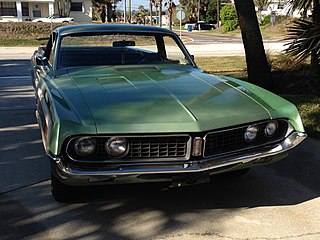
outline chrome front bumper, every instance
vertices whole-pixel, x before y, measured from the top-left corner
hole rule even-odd
[[[216,172],[229,170],[240,166],[249,167],[256,165],[259,165],[278,160],[286,156],[286,152],[300,144],[307,136],[307,134],[300,132],[292,132],[280,143],[250,151],[250,152],[219,157],[210,158],[194,161],[190,160],[182,163],[174,163],[152,164],[148,163],[138,164],[120,164],[111,170],[103,170],[101,171],[76,169],[66,165],[58,158],[51,158],[54,160],[52,164],[54,174],[64,181],[81,179],[84,180],[89,180],[90,178],[113,179],[120,177],[126,177],[143,175],[162,174],[197,173],[195,172],[211,171]]]

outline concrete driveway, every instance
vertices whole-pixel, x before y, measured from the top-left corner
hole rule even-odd
[[[269,239],[320,239],[320,159],[319,155],[320,141],[309,138],[292,152],[288,158],[272,165],[254,168],[246,175],[240,178],[231,178],[220,176],[213,178],[212,183],[177,189],[166,189],[159,185],[137,185],[94,188],[85,192],[76,204],[61,204],[54,201],[50,192],[50,176],[49,163],[44,155],[34,114],[33,92],[28,74],[28,61],[0,60],[0,235],[2,239],[122,239],[126,240],[141,239],[168,239],[172,240],[191,239],[205,240],[210,239]]]

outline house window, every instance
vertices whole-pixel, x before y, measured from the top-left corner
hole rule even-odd
[[[82,13],[82,2],[71,2],[71,6],[70,11],[81,11]]]
[[[0,15],[3,16],[17,16],[17,14],[16,3],[14,2],[0,2]]]
[[[27,2],[22,2],[22,16],[29,16],[29,3]]]

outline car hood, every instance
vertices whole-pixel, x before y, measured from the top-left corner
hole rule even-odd
[[[187,132],[206,131],[270,118],[270,114],[261,104],[238,89],[230,85],[222,79],[216,76],[203,73],[198,69],[190,67],[175,67],[167,66],[143,66],[97,67],[68,68],[67,71],[74,84],[78,89],[83,100],[78,103],[71,99],[74,109],[85,108],[89,110],[96,125],[97,133],[134,133]],[[82,106],[85,101],[87,106]]]

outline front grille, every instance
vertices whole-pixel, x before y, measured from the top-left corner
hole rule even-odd
[[[96,150],[94,154],[90,156],[81,156],[77,155],[73,148],[74,144],[76,138],[71,139],[68,144],[66,152],[69,158],[76,161],[91,162],[109,162],[113,161],[120,162],[125,162],[129,160],[139,162],[139,160],[146,161],[156,161],[159,159],[168,161],[173,160],[187,160],[190,155],[191,141],[191,137],[187,135],[175,136],[161,136],[132,136],[124,137],[127,141],[129,145],[129,151],[124,157],[120,158],[114,158],[108,154],[105,148],[105,144],[111,137],[95,137],[97,145],[96,146]]]
[[[208,133],[205,137],[205,146],[204,157],[226,154],[243,150],[245,150],[272,143],[278,142],[284,139],[285,135],[287,131],[288,125],[287,121],[283,120],[278,120],[278,129],[275,135],[271,137],[266,137],[264,133],[264,129],[268,122],[257,123],[259,130],[257,138],[251,142],[246,142],[244,139],[244,134],[246,130],[249,125],[239,127],[220,131],[212,132]]]
[[[160,138],[138,138],[130,139],[129,148],[129,152],[127,157],[132,158],[156,158],[177,157],[185,157],[187,152],[187,142],[185,137],[176,138],[178,137],[171,138],[162,137]]]

